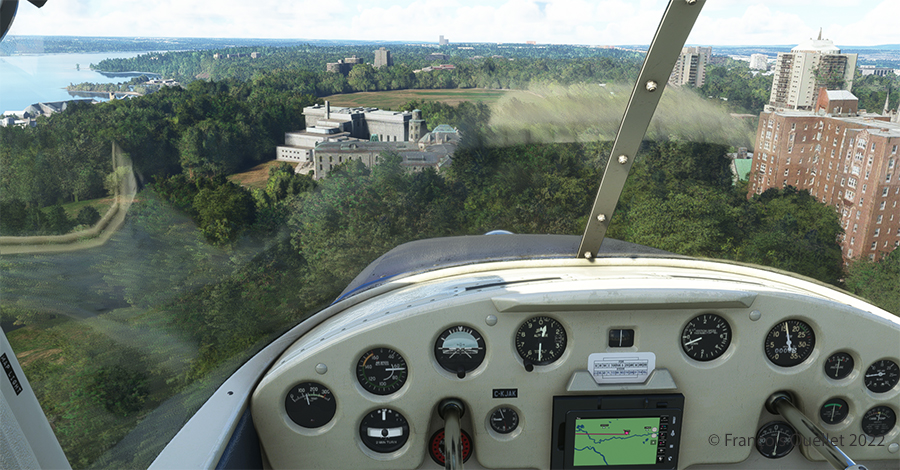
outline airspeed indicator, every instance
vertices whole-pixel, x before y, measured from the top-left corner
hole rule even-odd
[[[681,344],[684,351],[690,358],[699,361],[710,361],[719,357],[728,349],[732,336],[729,323],[719,315],[709,313],[698,316],[690,320],[685,326],[682,333]]]

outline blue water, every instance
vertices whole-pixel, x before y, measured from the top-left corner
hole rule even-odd
[[[106,58],[125,58],[138,56],[142,52],[108,52],[100,53],[49,54],[23,55],[0,57],[0,112],[13,111],[21,111],[33,103],[69,100],[74,98],[65,89],[66,85],[84,82],[103,83],[115,83],[127,81],[127,77],[117,77],[109,78],[88,69],[91,63],[97,63]],[[75,66],[80,64],[80,70]]]

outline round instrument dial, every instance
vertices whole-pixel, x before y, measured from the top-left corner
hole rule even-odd
[[[519,417],[516,411],[507,407],[501,407],[494,410],[489,417],[489,422],[492,429],[498,433],[503,434],[507,434],[512,432],[518,427],[519,421]]]
[[[373,451],[380,453],[389,453],[400,449],[408,440],[410,431],[408,422],[402,414],[389,408],[383,408],[372,411],[363,418],[360,424],[359,433],[361,439],[366,446]]]
[[[827,377],[837,380],[845,378],[853,371],[854,365],[854,361],[851,355],[845,352],[838,352],[829,356],[824,365],[824,371]]]
[[[756,443],[757,450],[765,457],[775,459],[784,457],[790,453],[794,447],[793,440],[795,433],[794,429],[787,423],[779,421],[775,421],[767,424],[760,429],[757,434]]]
[[[883,393],[892,389],[900,380],[900,367],[893,361],[887,359],[883,359],[873,363],[866,371],[864,377],[865,386],[871,391],[875,393]]]
[[[827,424],[836,424],[845,420],[849,414],[849,407],[846,401],[840,398],[831,398],[822,405],[819,415],[822,421]]]
[[[434,346],[434,354],[437,361],[444,369],[457,374],[458,378],[464,378],[466,374],[481,365],[485,356],[485,342],[483,337],[476,329],[463,325],[457,325],[443,331],[438,337]]]
[[[406,361],[399,353],[389,348],[379,347],[364,353],[358,362],[356,369],[357,378],[360,384],[365,390],[378,395],[389,395],[400,389],[405,383],[408,376]]]
[[[876,406],[865,413],[862,418],[861,423],[862,431],[866,434],[873,437],[877,437],[885,435],[890,432],[896,423],[896,415],[892,409],[886,406]]]
[[[730,325],[725,319],[718,315],[709,313],[700,315],[689,321],[682,331],[681,344],[684,351],[691,358],[698,361],[710,361],[719,357],[726,351],[730,344],[732,335]]]
[[[815,336],[811,327],[806,323],[800,320],[786,320],[774,326],[766,336],[764,347],[766,356],[773,364],[784,367],[791,367],[800,364],[810,356],[815,346]]]
[[[308,428],[317,428],[325,425],[334,417],[336,409],[336,400],[331,391],[323,385],[315,382],[304,382],[296,385],[289,390],[285,398],[285,408],[288,415],[293,422],[300,426]]]
[[[445,456],[443,451],[444,443],[444,429],[442,428],[433,434],[429,441],[429,453],[432,459],[439,465],[443,467],[445,464]],[[472,453],[472,442],[471,438],[467,432],[461,429],[461,440],[460,444],[464,463],[469,460]]]
[[[565,329],[560,322],[552,318],[544,316],[539,316],[527,320],[519,327],[515,335],[515,346],[517,352],[526,364],[526,368],[530,365],[547,365],[559,359],[565,350],[567,343],[567,337]]]

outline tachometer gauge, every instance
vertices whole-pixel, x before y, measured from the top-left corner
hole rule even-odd
[[[756,443],[757,450],[765,457],[775,459],[784,457],[790,453],[794,447],[793,440],[795,433],[794,429],[787,423],[779,421],[775,421],[767,424],[760,429],[757,434]]]
[[[359,434],[362,441],[370,450],[380,453],[388,453],[398,450],[407,442],[410,430],[408,422],[404,416],[398,412],[389,408],[382,408],[371,412],[364,417],[360,423]]]
[[[851,355],[845,352],[840,352],[830,355],[824,364],[824,369],[826,376],[835,380],[839,380],[845,378],[853,371],[854,365],[854,361]]]
[[[331,391],[323,385],[315,382],[303,382],[292,387],[285,398],[285,408],[288,415],[293,422],[300,426],[308,428],[317,428],[325,425],[334,417],[336,409],[336,400]]]
[[[871,391],[875,393],[883,393],[892,389],[900,380],[900,367],[893,361],[887,359],[883,359],[873,363],[866,371],[864,377],[865,386]]]
[[[515,343],[516,351],[524,361],[526,369],[531,370],[533,365],[545,365],[558,360],[565,350],[567,343],[567,337],[565,329],[560,322],[552,318],[544,316],[538,316],[527,320],[520,326],[515,334]]]
[[[681,344],[684,351],[690,358],[699,361],[710,361],[719,357],[725,352],[730,344],[732,336],[729,323],[719,315],[709,313],[700,315],[689,321],[682,331]]]
[[[766,336],[764,347],[765,355],[773,364],[784,367],[791,367],[800,364],[810,356],[815,346],[815,336],[811,327],[806,323],[800,320],[786,320],[774,326]]]
[[[461,324],[447,329],[438,336],[434,346],[434,354],[437,361],[444,369],[454,373],[461,379],[465,377],[466,373],[476,369],[483,362],[485,355],[485,341],[481,334],[473,328]]]
[[[822,421],[827,424],[836,424],[845,420],[849,414],[849,407],[846,401],[840,398],[832,398],[823,404],[820,410],[819,415]]]
[[[862,431],[866,434],[873,437],[879,437],[888,434],[896,423],[896,416],[893,410],[886,406],[876,406],[865,413],[862,418],[861,423]]]
[[[397,352],[389,348],[379,347],[364,353],[358,362],[356,369],[357,378],[360,384],[365,390],[378,395],[388,395],[397,391],[405,384],[407,377],[407,365],[405,359]]]

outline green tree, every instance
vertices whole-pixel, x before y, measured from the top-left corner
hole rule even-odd
[[[252,224],[255,218],[255,210],[251,195],[238,185],[229,182],[225,182],[217,186],[204,188],[200,190],[194,199],[193,207],[197,214],[200,229],[209,242],[219,245],[224,245],[234,242],[243,229]]]
[[[895,249],[879,261],[870,261],[866,259],[862,259],[852,262],[849,267],[845,281],[845,288],[855,294],[866,298],[880,307],[895,314],[900,316],[900,249]]]

